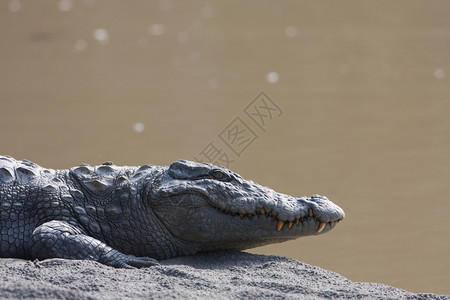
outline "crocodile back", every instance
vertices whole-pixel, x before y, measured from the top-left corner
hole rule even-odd
[[[57,171],[43,168],[36,164],[26,160],[18,161],[8,156],[0,156],[0,257],[11,257],[28,258],[29,254],[28,247],[29,240],[32,233],[36,226],[45,221],[46,213],[53,209],[59,198],[59,191],[58,186],[64,185],[64,182],[58,178]]]

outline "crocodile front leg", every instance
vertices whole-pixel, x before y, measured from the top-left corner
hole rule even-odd
[[[30,242],[30,249],[32,258],[42,260],[50,258],[83,259],[94,260],[107,265],[119,268],[137,268],[153,266],[159,264],[155,259],[147,257],[136,257],[132,255],[128,255],[114,249],[102,242],[90,236],[84,234],[82,230],[74,226],[62,221],[49,221],[36,228],[33,232]]]

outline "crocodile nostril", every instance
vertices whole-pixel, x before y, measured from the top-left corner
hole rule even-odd
[[[317,194],[315,194],[311,196],[311,199],[314,200],[319,200],[330,201],[327,197]]]

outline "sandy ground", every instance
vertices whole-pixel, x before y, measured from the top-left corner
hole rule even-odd
[[[450,299],[450,297],[431,294],[415,294],[383,284],[353,282],[336,273],[313,266],[291,259],[274,256],[267,256],[236,252],[218,252],[185,257],[180,257],[161,261],[161,265],[150,268],[129,270],[112,268],[95,262],[55,259],[38,262],[34,262],[17,259],[0,259],[0,272],[1,278],[0,299],[111,299],[134,298],[159,299],[243,299],[256,298],[279,299],[347,299],[351,298],[364,299]]]

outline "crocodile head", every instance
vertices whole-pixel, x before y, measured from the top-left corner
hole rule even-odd
[[[276,192],[271,189],[242,178],[237,174],[225,168],[213,165],[181,160],[175,162],[162,171],[161,175],[156,178],[149,192],[149,204],[158,219],[175,238],[199,251],[206,251],[218,249],[236,249],[240,250],[293,239],[303,236],[325,233],[332,229],[345,215],[343,210],[323,196],[316,195],[298,198]]]

